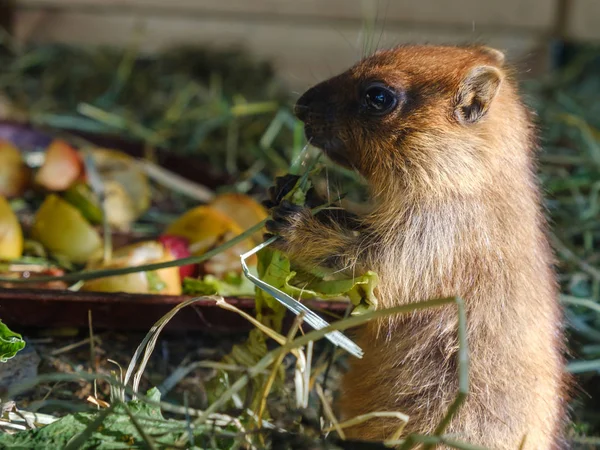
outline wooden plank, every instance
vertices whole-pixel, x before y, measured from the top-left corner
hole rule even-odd
[[[2,28],[10,33],[12,32],[13,26],[14,13],[15,5],[15,0],[2,0],[0,3],[0,28]]]
[[[379,17],[381,22],[426,23],[441,25],[467,25],[477,27],[513,27],[548,30],[552,27],[554,19],[557,0],[509,0],[495,1],[473,0],[361,0],[173,0],[166,1],[161,0],[18,0],[19,5],[26,7],[47,7],[72,9],[81,8],[108,9],[123,11],[150,12],[159,10],[170,15],[195,13],[204,15],[214,13],[242,15],[247,18],[253,14],[263,18],[270,17],[280,20],[282,16],[294,16],[296,20],[303,17],[307,19],[332,19],[361,20],[366,17]]]
[[[569,15],[567,31],[567,37],[572,39],[581,40],[592,40],[596,41],[600,40],[600,0],[572,0],[571,9]]]
[[[341,26],[295,24],[296,25],[229,20],[165,17],[140,17],[134,13],[98,14],[82,12],[46,11],[40,17],[40,10],[23,10],[16,13],[15,34],[18,39],[46,42],[74,43],[80,45],[107,45],[122,46],[133,40],[136,28],[144,27],[141,50],[145,52],[152,52],[180,44],[206,45],[220,47],[243,46],[256,56],[273,61],[282,78],[295,88],[302,89],[308,85],[343,70],[360,58],[363,53],[360,41],[360,25],[348,24]],[[536,34],[526,34],[516,35],[472,32],[472,30],[447,32],[420,27],[395,29],[389,27],[381,37],[374,35],[372,41],[382,47],[411,42],[450,43],[463,43],[477,41],[505,50],[510,57],[527,58],[533,48],[539,44],[541,38]]]

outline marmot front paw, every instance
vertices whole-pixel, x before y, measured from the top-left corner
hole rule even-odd
[[[274,208],[280,204],[284,197],[292,191],[296,185],[300,177],[296,175],[287,174],[286,176],[276,177],[275,181],[275,185],[270,187],[268,190],[268,199],[262,203],[268,209]]]
[[[301,227],[307,217],[311,215],[310,209],[303,206],[296,205],[284,199],[280,204],[271,210],[271,220],[267,221],[265,226],[268,232],[264,236],[265,240],[278,235],[278,239],[273,243],[274,247],[284,252],[288,251],[292,242],[297,229]]]
[[[305,196],[304,205],[298,205],[287,199],[285,199],[288,195],[297,185],[301,177],[289,174],[284,176],[276,178],[275,183],[268,191],[269,199],[262,204],[270,210],[271,220],[267,220],[266,227],[268,233],[263,236],[265,240],[270,238],[275,235],[280,236],[274,245],[281,250],[285,250],[294,231],[305,219],[311,216],[311,209],[324,203],[318,196],[312,187],[306,192]]]
[[[271,209],[271,215],[272,219],[266,222],[266,229],[273,235],[279,235],[286,234],[294,225],[307,208],[292,203],[284,199],[279,205]]]
[[[296,175],[288,174],[287,175],[275,178],[275,185],[270,187],[268,190],[268,199],[262,203],[267,209],[271,209],[279,205],[282,201],[296,186],[301,177]],[[305,198],[305,206],[312,208],[325,204],[325,200],[319,197],[314,188],[310,187],[306,193]]]

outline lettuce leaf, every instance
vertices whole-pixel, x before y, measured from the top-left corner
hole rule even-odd
[[[25,347],[25,341],[23,340],[21,335],[12,331],[0,320],[0,362],[6,362],[10,359],[14,357],[17,353]]]
[[[241,274],[232,272],[226,275],[221,279],[209,274],[205,276],[201,279],[197,279],[186,277],[183,282],[183,293],[190,295],[215,295],[245,297],[252,297],[254,294],[254,286],[251,281]]]
[[[306,274],[299,270],[294,270],[290,261],[283,253],[275,249],[265,248],[258,253],[258,272],[261,280],[299,300],[316,298],[321,299],[349,299],[355,307],[352,314],[358,314],[374,309],[377,305],[377,299],[374,292],[379,280],[376,272],[370,271],[361,276],[344,279],[326,279],[313,274]],[[256,297],[256,307],[259,314],[265,306],[277,313],[284,314],[284,307],[272,296],[257,288]]]

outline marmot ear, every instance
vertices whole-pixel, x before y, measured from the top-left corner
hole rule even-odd
[[[482,46],[481,48],[480,46],[480,51],[491,58],[498,66],[502,66],[504,64],[505,60],[505,54],[501,51],[491,47],[486,46]]]
[[[502,73],[497,68],[489,66],[478,66],[471,70],[467,76],[461,82],[455,97],[454,115],[460,123],[468,124],[477,122],[484,117],[497,93],[502,81]]]

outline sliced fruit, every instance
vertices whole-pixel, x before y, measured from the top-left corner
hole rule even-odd
[[[92,155],[98,171],[102,179],[105,183],[111,181],[115,182],[121,185],[125,192],[132,202],[133,211],[132,213],[136,218],[148,209],[151,202],[151,194],[149,182],[145,174],[138,166],[135,159],[128,155],[119,151],[108,149],[93,149]]]
[[[104,188],[105,206],[108,223],[118,230],[127,231],[132,223],[149,207],[151,200],[151,191],[146,175],[137,167],[135,159],[124,153],[115,150],[101,149],[93,149],[92,157]],[[65,198],[80,209],[85,216],[94,223],[100,223],[102,219],[102,210],[96,197],[89,187],[83,187],[90,181],[88,176],[82,176],[77,181],[66,193]]]
[[[54,140],[47,149],[44,162],[42,166],[38,171],[35,177],[35,183],[51,191],[63,191],[70,187],[80,176],[83,170],[82,160],[77,150],[64,141],[60,140]]]
[[[173,256],[176,259],[182,259],[191,256],[189,248],[189,243],[187,239],[179,236],[162,235],[158,240]],[[197,266],[192,264],[179,267],[180,276],[182,280],[187,277],[195,277],[197,270]]]
[[[243,194],[235,193],[225,193],[217,196],[210,205],[225,214],[231,218],[244,230],[248,229],[267,218],[268,214],[265,208],[251,197]],[[263,241],[263,232],[259,231],[253,235],[253,239],[258,243]]]
[[[139,215],[136,210],[135,201],[127,192],[123,185],[114,180],[106,180],[104,184],[104,194],[105,196],[104,205],[107,216],[108,223],[118,229],[125,231],[129,229],[131,224],[136,220]]]
[[[9,198],[20,196],[27,188],[30,178],[30,171],[23,160],[20,150],[11,143],[5,140],[0,140],[0,195]]]
[[[187,212],[168,227],[165,234],[184,237],[189,241],[191,255],[200,255],[238,235],[245,231],[231,218],[211,206],[199,206]],[[213,257],[203,265],[203,272],[214,274],[218,276],[233,271],[242,271],[239,256],[254,247],[253,239],[249,238],[241,242]],[[252,257],[248,261],[249,266],[256,263],[256,258]]]
[[[95,253],[101,249],[102,241],[98,233],[75,207],[52,193],[45,200],[35,215],[31,230],[32,238],[38,241],[53,254],[63,256],[76,263],[85,263]]]
[[[21,227],[17,218],[6,199],[2,196],[0,196],[0,260],[9,260],[18,258],[22,256],[23,248],[23,236]]]
[[[209,206],[199,206],[186,212],[171,224],[167,229],[165,234],[170,235],[184,237],[190,242],[190,251],[194,254],[201,254],[214,246],[219,241],[223,241],[222,236],[227,233],[234,236],[243,233],[242,228],[232,219],[218,210]]]
[[[145,293],[152,293],[170,295],[181,295],[181,280],[178,266],[155,271],[139,272],[86,281],[81,289],[86,291],[109,292]],[[124,247],[115,251],[109,264],[104,264],[101,260],[95,259],[88,264],[88,269],[112,269],[171,261],[175,258],[161,243],[154,241],[146,241]]]

